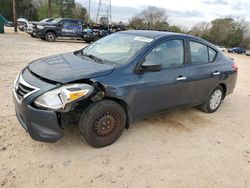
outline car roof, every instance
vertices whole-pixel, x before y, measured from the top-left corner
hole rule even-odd
[[[180,33],[168,32],[163,31],[147,30],[129,30],[127,31],[121,31],[121,33],[126,33],[131,34],[138,35],[146,37],[155,38],[167,36],[183,36],[191,38],[200,39],[202,38],[191,36],[193,35],[189,35]]]

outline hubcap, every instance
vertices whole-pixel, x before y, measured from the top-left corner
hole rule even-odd
[[[54,38],[53,35],[48,35],[48,38],[51,42]]]
[[[210,99],[210,103],[209,104],[211,109],[214,110],[219,106],[222,99],[222,91],[218,89],[219,90],[215,90],[212,95]]]
[[[105,112],[101,114],[97,117],[97,118],[94,125],[93,130],[94,134],[98,137],[104,137],[109,135],[113,132],[115,131],[118,126],[118,118],[116,114],[112,112]]]

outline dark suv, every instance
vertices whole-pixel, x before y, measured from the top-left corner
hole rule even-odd
[[[83,138],[91,145],[95,147],[102,147],[113,143],[122,133],[125,127],[129,127],[131,122],[178,108],[197,106],[205,112],[211,113],[216,111],[225,97],[233,92],[236,84],[238,68],[232,59],[227,57],[211,44],[202,39],[187,35],[173,33],[152,31],[129,31],[115,33],[101,39],[78,51],[42,58],[34,61],[21,71],[14,84],[13,94],[17,118],[33,139],[49,142],[54,142],[62,137],[64,128],[73,124],[77,123]]]
[[[59,18],[50,22],[40,23],[34,23],[33,26],[33,34],[34,36],[50,42],[52,42],[56,40],[56,38],[69,38],[82,39],[83,37],[83,22],[82,20],[63,18]]]

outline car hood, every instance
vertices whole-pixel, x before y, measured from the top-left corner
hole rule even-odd
[[[114,70],[115,66],[107,64],[102,64],[98,63],[93,60],[81,57],[76,55],[72,52],[73,53],[68,53],[51,56],[39,59],[33,62],[28,65],[28,69],[34,74],[45,79],[56,82],[61,83],[67,83],[83,79],[88,79],[96,77],[104,76],[110,74]]]

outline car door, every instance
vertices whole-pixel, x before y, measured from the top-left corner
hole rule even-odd
[[[191,88],[189,100],[189,103],[193,105],[203,103],[206,99],[210,93],[213,88],[218,84],[220,80],[221,71],[221,65],[217,62],[216,58],[218,52],[205,44],[202,43],[198,41],[194,41],[190,40],[189,42],[190,56],[190,74],[189,78],[191,83]]]
[[[77,36],[76,33],[75,25],[73,21],[74,20],[66,20],[63,22],[62,31],[62,36],[67,37],[75,37]]]
[[[73,33],[75,37],[82,37],[83,33],[83,25],[82,21],[78,20],[73,20],[72,19],[70,28],[74,30],[74,33]]]
[[[141,65],[152,64],[162,64],[162,69],[159,71],[144,71],[140,74],[138,74],[138,81],[136,97],[135,108],[135,117],[139,119],[150,115],[155,113],[159,113],[168,109],[177,107],[185,105],[188,101],[187,96],[189,88],[189,83],[188,79],[189,75],[189,70],[187,64],[186,65],[187,57],[185,51],[186,44],[184,39],[178,38],[179,39],[168,40],[161,43],[154,48],[145,56],[145,60]]]

